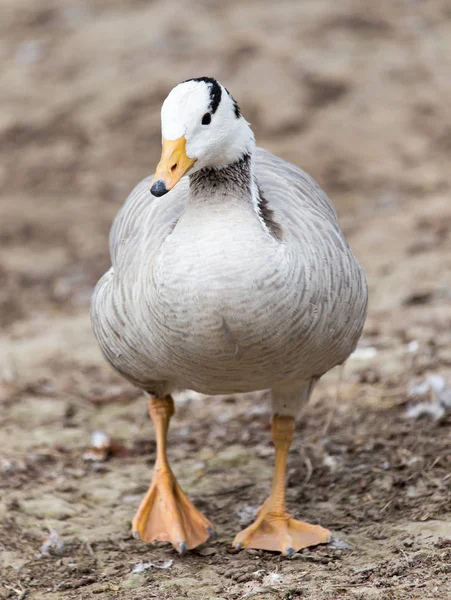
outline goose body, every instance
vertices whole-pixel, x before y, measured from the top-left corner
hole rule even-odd
[[[299,168],[254,145],[252,133],[231,96],[216,80],[203,79],[178,85],[162,107],[163,157],[154,179],[147,177],[135,187],[117,216],[110,234],[111,269],[102,277],[95,290],[92,303],[92,326],[104,355],[117,372],[158,399],[183,388],[213,395],[271,389],[275,414],[292,419],[309,396],[316,379],[345,360],[354,349],[362,332],[367,306],[367,291],[363,271],[341,232],[334,207],[315,181]],[[207,126],[221,119],[231,122],[207,142],[211,157],[195,149]],[[211,122],[193,133],[194,145],[189,146],[189,125],[204,98]],[[189,177],[172,176],[184,161],[189,161]],[[211,99],[219,84],[222,100],[213,112]],[[164,146],[166,137],[175,140],[167,151]]]
[[[364,276],[339,228],[335,211],[324,193],[304,171],[258,148],[255,154],[256,176],[259,188],[273,211],[272,219],[280,226],[280,238],[267,228],[250,201],[239,197],[240,189],[229,191],[220,185],[213,192],[198,190],[191,199],[187,177],[161,199],[149,195],[149,177],[142,181],[130,195],[114,223],[110,240],[113,266],[97,285],[92,305],[94,329],[102,349],[110,363],[125,377],[146,390],[155,391],[171,386],[176,389],[192,389],[207,394],[239,393],[270,388],[278,384],[293,385],[320,376],[347,358],[358,342],[365,317],[366,297]]]

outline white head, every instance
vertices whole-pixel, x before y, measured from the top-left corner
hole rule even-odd
[[[151,192],[157,196],[161,196],[172,188],[189,171],[193,172],[206,167],[223,167],[238,161],[243,154],[252,152],[255,142],[253,133],[249,125],[241,115],[238,105],[228,91],[216,80],[204,77],[183,82],[174,88],[163,103],[161,114],[162,130],[162,156],[151,185]]]

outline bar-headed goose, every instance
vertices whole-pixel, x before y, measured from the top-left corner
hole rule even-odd
[[[120,374],[146,392],[157,438],[157,457],[151,486],[133,521],[133,530],[143,541],[169,541],[181,552],[201,544],[213,533],[213,527],[184,494],[171,471],[166,454],[166,435],[174,406],[171,393],[188,388],[208,395],[241,393],[269,389],[272,397],[272,437],[275,448],[275,467],[271,493],[259,511],[255,522],[235,537],[234,546],[276,550],[288,555],[304,547],[326,542],[331,534],[327,529],[292,519],[285,509],[286,462],[298,412],[307,401],[317,380],[327,371],[346,360],[355,347],[363,329],[367,305],[367,290],[363,271],[344,238],[332,203],[312,178],[301,169],[255,146],[253,132],[230,93],[215,79],[204,77],[183,82],[171,90],[162,107],[162,155],[155,174],[137,185],[118,214],[110,235],[112,267],[99,281],[92,300],[92,319],[94,331],[105,357]]]

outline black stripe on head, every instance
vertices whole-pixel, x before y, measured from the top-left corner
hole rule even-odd
[[[212,114],[214,114],[218,107],[221,100],[222,92],[221,86],[216,79],[209,77],[202,77],[198,78],[194,78],[181,83],[185,83],[189,81],[202,82],[206,83],[209,87],[210,102],[209,109]]]
[[[231,99],[234,107],[234,110],[236,118],[239,118],[241,115],[240,109],[235,99],[234,98],[227,89],[228,88],[225,88],[227,93]]]

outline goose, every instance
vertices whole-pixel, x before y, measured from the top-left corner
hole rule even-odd
[[[257,146],[252,130],[230,92],[214,78],[202,77],[184,81],[171,90],[161,109],[162,153],[155,174],[142,180],[130,194],[115,219],[110,234],[111,267],[99,281],[93,293],[91,315],[94,334],[107,361],[121,375],[145,392],[156,433],[157,452],[152,480],[132,522],[134,536],[147,542],[167,541],[181,554],[214,536],[213,525],[186,496],[172,472],[167,455],[167,433],[174,410],[173,393],[190,389],[209,396],[269,390],[272,404],[271,436],[276,451],[271,492],[257,513],[255,522],[235,536],[233,547],[271,550],[289,556],[303,548],[328,542],[332,533],[323,526],[295,520],[286,510],[285,495],[287,457],[294,433],[296,419],[320,377],[337,365],[341,365],[354,350],[363,329],[367,308],[367,288],[364,273],[340,230],[335,208],[317,183],[301,169]]]

